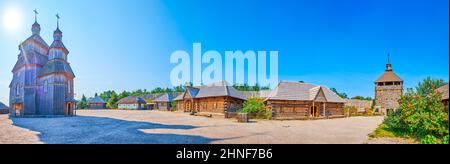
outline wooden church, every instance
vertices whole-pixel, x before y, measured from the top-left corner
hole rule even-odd
[[[19,52],[18,59],[12,71],[13,77],[10,86],[10,115],[14,117],[37,117],[60,116],[72,116],[76,107],[76,102],[74,98],[74,80],[75,76],[67,59],[69,52],[62,42],[62,32],[59,27],[59,15],[56,15],[57,19],[57,27],[53,34],[53,41],[50,46],[40,37],[41,27],[37,20],[37,12],[35,9],[35,22],[31,27],[32,35],[19,45]]]

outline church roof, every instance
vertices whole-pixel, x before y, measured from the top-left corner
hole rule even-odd
[[[385,82],[403,82],[403,80],[397,75],[392,71],[386,71],[383,75],[378,78],[378,80],[376,80],[376,83]]]
[[[3,109],[8,109],[10,108],[1,102],[0,103],[0,110]]]
[[[30,41],[32,41],[37,42],[37,43],[42,45],[43,46],[48,49],[49,47],[49,45],[45,42],[41,36],[37,34],[34,34],[21,43],[21,45],[22,45]]]
[[[106,103],[103,99],[98,96],[95,97],[88,100],[88,103],[93,103],[102,104]]]
[[[51,49],[53,48],[62,49],[67,55],[69,52],[63,43],[63,42],[59,40],[55,40],[55,42],[54,40],[50,47]]]
[[[447,84],[437,89],[436,91],[442,94],[442,98],[445,100],[448,100],[449,98],[449,84]]]
[[[284,100],[307,101],[311,101],[315,100],[320,91],[323,91],[323,93],[327,102],[343,103],[347,102],[341,98],[332,91],[326,87],[312,84],[309,84],[297,82],[290,82],[284,81],[279,84],[277,88],[275,88],[269,96],[268,100]]]
[[[62,60],[58,59],[54,59],[47,62],[44,67],[38,74],[38,76],[42,76],[54,73],[66,73],[72,76],[72,77],[76,77],[75,76],[69,64],[66,62]]]
[[[41,66],[43,66],[48,60],[47,56],[40,54],[39,53],[35,51],[30,51],[32,52],[22,52],[20,56],[13,69],[13,72],[20,68],[21,67],[28,64],[37,64]]]

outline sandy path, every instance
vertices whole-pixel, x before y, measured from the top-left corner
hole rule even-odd
[[[9,120],[5,115],[0,115],[0,143],[79,143],[83,144],[90,143],[106,144],[111,143],[129,143],[133,144],[146,143],[163,143],[187,143],[200,144],[207,143],[220,144],[224,143],[265,144],[277,144],[290,143],[307,144],[311,143],[354,144],[361,144],[368,140],[367,135],[372,132],[382,121],[383,117],[359,117],[339,119],[310,121],[261,121],[245,124],[237,123],[232,119],[197,117],[182,113],[176,113],[152,111],[78,111],[78,117],[66,118],[21,118]]]

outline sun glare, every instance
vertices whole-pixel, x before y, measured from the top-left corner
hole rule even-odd
[[[9,32],[17,31],[22,25],[22,15],[19,9],[15,8],[8,8],[10,9],[6,9],[6,10],[3,14],[3,24],[6,30]]]

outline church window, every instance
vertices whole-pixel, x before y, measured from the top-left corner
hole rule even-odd
[[[19,96],[20,94],[20,84],[17,84],[16,87],[16,95]]]
[[[71,94],[71,82],[69,80],[67,84],[68,86],[68,93]]]
[[[48,82],[46,79],[44,82],[44,93],[47,93],[48,91]]]

